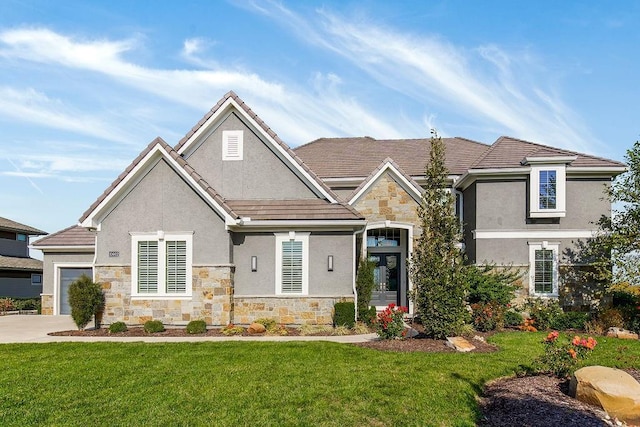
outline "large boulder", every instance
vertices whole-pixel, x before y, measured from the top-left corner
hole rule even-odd
[[[445,343],[447,346],[452,348],[459,352],[469,352],[477,348],[464,338],[462,337],[447,337]]]
[[[630,375],[622,370],[599,366],[588,366],[575,371],[570,383],[570,395],[581,401],[603,408],[610,416],[631,425],[640,425],[640,384]]]
[[[610,328],[607,333],[607,336],[622,339],[631,339],[635,340],[639,339],[639,335],[631,331],[625,329],[614,327]]]
[[[254,323],[256,322],[252,323],[251,323],[247,330],[249,334],[258,334],[266,332],[266,327],[259,323]]]

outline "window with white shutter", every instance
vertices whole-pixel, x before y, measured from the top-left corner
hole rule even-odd
[[[531,296],[552,296],[554,297],[558,295],[558,283],[559,279],[558,260],[559,243],[541,242],[543,243],[529,243],[530,257],[530,261],[529,288]]]
[[[276,233],[276,294],[308,294],[308,257],[309,233],[290,232],[285,234]]]
[[[132,237],[132,297],[186,297],[191,295],[192,243],[192,233],[171,233],[157,232],[155,233],[131,233]]]
[[[222,156],[224,161],[243,160],[243,131],[223,131],[222,136]]]

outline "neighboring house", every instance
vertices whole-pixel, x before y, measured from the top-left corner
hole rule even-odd
[[[266,316],[285,324],[330,323],[335,301],[354,301],[356,265],[360,255],[376,260],[377,287],[373,303],[381,307],[391,302],[407,304],[411,285],[405,264],[421,231],[415,226],[429,148],[429,139],[382,141],[367,138],[321,139],[292,150],[236,95],[231,91],[173,148],[159,138],[153,141],[83,214],[78,225],[47,237],[33,244],[45,254],[43,313],[65,313],[65,284],[84,269],[102,284],[107,299],[103,322],[123,321],[133,325],[153,318],[169,324],[183,324],[194,319],[204,319],[208,324],[247,323]],[[530,295],[557,296],[560,291],[558,273],[561,253],[576,239],[589,238],[600,214],[610,214],[610,206],[600,200],[604,184],[626,168],[622,163],[503,137],[491,146],[460,138],[446,138],[445,143],[450,186],[456,197],[456,211],[462,222],[465,250],[471,263],[488,261],[522,267],[531,273],[523,280]]]
[[[30,226],[19,223],[6,218],[0,217],[0,297],[21,298],[38,298],[42,291],[43,269],[42,261],[29,257],[29,236],[36,236],[48,234],[43,231]]]

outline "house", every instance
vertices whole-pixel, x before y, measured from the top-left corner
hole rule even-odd
[[[68,310],[64,298],[66,282],[83,271],[92,273],[95,281],[101,283],[107,299],[103,322],[123,321],[132,325],[153,319],[169,324],[183,324],[194,319],[204,319],[208,324],[247,323],[264,316],[286,324],[331,323],[334,303],[355,300],[356,261],[363,255],[377,262],[374,304],[381,307],[391,302],[407,305],[411,284],[405,267],[420,231],[416,225],[425,165],[429,152],[429,139],[377,140],[368,137],[320,139],[292,150],[232,91],[227,94],[173,147],[157,137],[81,216],[79,224],[35,242],[33,246],[44,251],[45,269],[42,313],[60,314]],[[456,194],[456,209],[464,235],[463,247],[470,262],[489,262],[520,267],[529,272],[522,284],[526,294],[556,297],[561,294],[559,271],[562,251],[573,246],[575,240],[589,238],[600,215],[610,213],[610,205],[600,201],[602,190],[625,166],[618,162],[505,137],[489,145],[461,138],[445,138],[450,190]]]
[[[0,216],[0,297],[21,298],[38,298],[42,291],[42,282],[43,266],[42,261],[29,257],[29,236],[36,236],[48,234],[43,231]]]

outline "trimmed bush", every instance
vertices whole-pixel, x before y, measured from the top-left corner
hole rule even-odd
[[[524,305],[525,310],[529,311],[530,318],[534,320],[535,327],[539,330],[546,330],[552,328],[552,327],[559,317],[561,317],[564,313],[557,300],[554,299],[544,300],[540,298],[529,298]]]
[[[372,326],[375,324],[377,311],[375,306],[370,306],[368,309],[363,312],[359,311],[358,316],[360,321],[364,323],[368,326]]]
[[[471,265],[465,266],[464,273],[464,278],[468,286],[468,292],[467,299],[470,304],[479,303],[497,303],[506,307],[515,297],[515,292],[518,287],[515,282],[520,276],[519,272],[510,268],[506,269],[500,269],[491,264],[481,266]]]
[[[584,330],[586,322],[588,321],[590,317],[589,313],[585,312],[579,312],[576,311],[572,312],[565,312],[558,316],[554,319],[551,325],[551,329],[562,330],[575,329],[580,330]]]
[[[109,327],[109,333],[121,333],[127,331],[128,329],[125,323],[120,321],[112,323]]]
[[[355,324],[355,304],[352,302],[339,302],[334,305],[334,326],[345,326],[352,329]]]
[[[41,308],[41,298],[14,298],[13,301],[14,309],[22,311],[31,310],[37,310],[40,314]]]
[[[97,316],[102,310],[104,306],[104,295],[102,292],[101,286],[85,275],[81,275],[78,279],[70,284],[68,291],[68,301],[71,308],[71,316],[79,329],[84,329],[94,315],[96,317],[96,327],[98,327]]]
[[[147,333],[157,333],[162,332],[165,330],[164,326],[161,321],[157,320],[149,320],[144,323],[144,331]]]
[[[187,333],[192,334],[201,334],[205,333],[207,329],[205,320],[192,320],[187,324],[186,329]]]
[[[510,310],[505,313],[504,319],[504,323],[506,327],[517,327],[523,324],[523,317],[520,313]]]
[[[359,320],[368,324],[372,324],[376,314],[374,309],[372,317],[371,315],[369,305],[371,301],[372,293],[375,284],[374,275],[375,263],[366,259],[361,259],[359,263],[356,279],[357,306],[358,310],[358,320]]]
[[[228,324],[227,326],[221,329],[221,333],[227,336],[237,335],[241,335],[246,330],[241,326],[237,326],[233,324]]]
[[[473,326],[477,331],[485,332],[503,328],[504,324],[504,315],[506,307],[499,303],[494,301],[495,302],[483,303],[482,302],[471,304]]]

